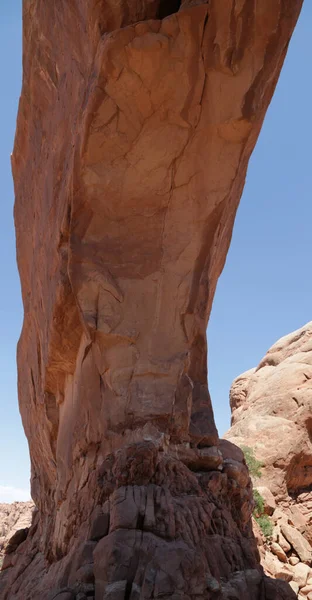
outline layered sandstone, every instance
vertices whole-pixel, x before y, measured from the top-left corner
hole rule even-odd
[[[232,426],[225,438],[243,447],[252,448],[255,458],[262,464],[260,477],[254,477],[254,484],[265,500],[266,511],[270,516],[273,526],[272,538],[265,542],[259,535],[262,563],[266,572],[273,577],[280,577],[293,582],[293,589],[302,597],[312,598],[312,445],[311,441],[312,387],[312,321],[298,330],[284,337],[273,345],[257,367],[239,376],[233,383],[230,394],[230,400],[232,411]]]
[[[51,597],[139,598],[234,598],[279,598],[288,593],[261,576],[250,530],[251,488],[242,455],[233,446],[219,446],[207,384],[206,328],[217,280],[224,263],[249,159],[268,107],[302,3],[298,0],[194,0],[86,1],[76,0],[45,3],[35,0],[24,0],[24,76],[13,159],[16,198],[15,213],[18,258],[25,314],[18,355],[20,409],[30,446],[32,469],[32,495],[39,510],[27,539],[17,550],[21,558],[2,575],[4,598],[45,599],[49,591]]]

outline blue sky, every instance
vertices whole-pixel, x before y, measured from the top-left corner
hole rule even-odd
[[[306,0],[302,14],[293,38],[283,72],[249,168],[246,186],[237,217],[231,246],[224,271],[219,282],[208,330],[209,352],[209,381],[217,425],[221,435],[229,428],[230,414],[227,395],[232,381],[239,374],[257,364],[270,346],[281,336],[301,326],[312,318],[311,302],[312,290],[311,264],[312,182],[311,146],[312,134],[312,80],[310,75],[312,59],[311,41],[312,3]],[[13,145],[17,107],[21,83],[21,0],[0,1],[0,64],[2,83],[0,102],[1,134],[0,139],[0,178],[2,186],[2,210],[0,244],[2,292],[0,296],[0,413],[2,417],[0,444],[0,502],[28,499],[29,494],[29,467],[28,448],[19,417],[16,388],[16,345],[21,328],[22,312],[19,281],[16,267],[13,219],[13,190],[10,166],[10,155]]]

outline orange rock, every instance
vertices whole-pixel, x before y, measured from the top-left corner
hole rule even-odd
[[[287,557],[284,551],[281,547],[277,542],[273,542],[270,547],[271,550],[273,554],[274,554],[278,557],[281,562],[287,563]]]
[[[288,598],[283,585],[263,578],[251,532],[252,489],[242,457],[222,457],[207,385],[207,352],[206,329],[217,281],[224,265],[248,164],[279,75],[303,0],[176,1],[168,0],[83,0],[25,1],[23,84],[12,163],[16,193],[15,214],[18,264],[21,278],[25,316],[18,348],[19,398],[24,427],[29,441],[32,467],[32,494],[38,508],[37,521],[29,531],[24,553],[7,572],[2,599],[33,600],[62,597],[130,598],[207,598],[208,578],[224,583],[220,597],[261,598]],[[87,541],[93,516],[102,512],[111,515],[96,525],[96,541]],[[82,581],[90,575],[91,563],[94,581]]]
[[[273,345],[256,369],[252,369],[236,379],[232,386],[230,399],[233,412],[232,419],[233,424],[226,436],[228,440],[243,446],[250,446],[253,450],[255,458],[261,462],[261,477],[255,481],[258,490],[265,496],[265,490],[269,488],[269,495],[273,494],[273,501],[277,504],[271,519],[275,525],[273,532],[273,541],[279,545],[285,553],[290,553],[291,547],[296,555],[289,557],[289,563],[296,569],[296,573],[307,573],[311,564],[312,556],[310,521],[312,495],[310,490],[312,482],[312,457],[311,430],[312,388],[311,383],[312,369],[312,321],[300,329],[284,337]],[[267,573],[272,574],[267,555],[262,563]],[[277,547],[272,544],[271,549],[273,553]],[[303,582],[298,575],[302,587]],[[300,563],[307,563],[306,567]]]
[[[286,336],[274,344],[256,368],[242,375],[233,383],[231,391],[232,420],[233,424],[226,438],[239,445],[251,446],[257,459],[263,464],[262,476],[257,484],[267,486],[273,494],[277,502],[286,502],[290,518],[297,528],[304,529],[307,521],[304,515],[304,506],[312,500],[308,490],[312,480],[312,454],[310,438],[310,416],[312,408],[312,365],[309,358],[312,354],[312,321],[300,329]],[[297,500],[293,501],[295,495]]]
[[[300,589],[306,586],[307,582],[308,579],[311,573],[311,569],[308,565],[301,563],[299,563],[293,567],[293,580],[297,583],[298,583]]]

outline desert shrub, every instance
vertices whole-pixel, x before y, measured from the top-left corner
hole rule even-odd
[[[268,515],[264,511],[264,500],[258,490],[254,489],[253,491],[254,505],[253,516],[260,528],[265,538],[269,539],[272,535],[273,529],[273,525]]]
[[[260,478],[261,476],[261,471],[262,463],[255,458],[253,449],[249,447],[244,446],[241,448],[244,454],[245,460],[249,470],[251,476],[257,478],[255,477]]]
[[[255,518],[261,517],[264,513],[264,500],[260,493],[259,494],[258,490],[254,489],[253,492],[253,496],[255,504],[253,514]]]
[[[271,521],[269,517],[265,514],[264,509],[264,500],[258,490],[254,489],[253,491],[254,505],[253,516],[258,524],[263,534],[266,538],[270,538],[272,534],[273,530],[273,526]],[[262,463],[255,458],[253,449],[249,447],[243,446],[241,448],[244,454],[245,460],[249,470],[250,475],[255,478],[261,478],[261,473]]]
[[[268,515],[264,514],[259,517],[254,517],[257,522],[263,534],[266,538],[270,538],[272,536],[273,530],[273,525]]]

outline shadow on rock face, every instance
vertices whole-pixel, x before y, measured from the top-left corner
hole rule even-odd
[[[286,484],[289,496],[290,496],[294,499],[302,493],[311,491],[312,483],[312,454],[305,454],[304,452],[300,452],[292,458],[287,466],[285,477]]]
[[[40,551],[40,531],[35,520],[29,532],[18,532],[11,541],[12,558],[0,580],[2,586],[1,599],[32,600],[82,600],[89,598],[112,600],[126,599],[147,600],[154,598],[181,600],[217,599],[228,600],[289,600],[296,597],[286,582],[271,580],[264,575],[258,561],[258,554],[250,523],[250,517],[253,506],[251,484],[242,451],[229,442],[221,440],[218,450],[219,463],[200,463],[197,468],[194,455],[192,471],[171,453],[166,453],[149,441],[125,448],[112,455],[102,464],[93,480],[95,487],[87,491],[94,499],[92,511],[88,518],[89,525],[80,517],[80,524],[76,521],[77,539],[62,559],[48,564]],[[82,500],[77,496],[76,504]]]

